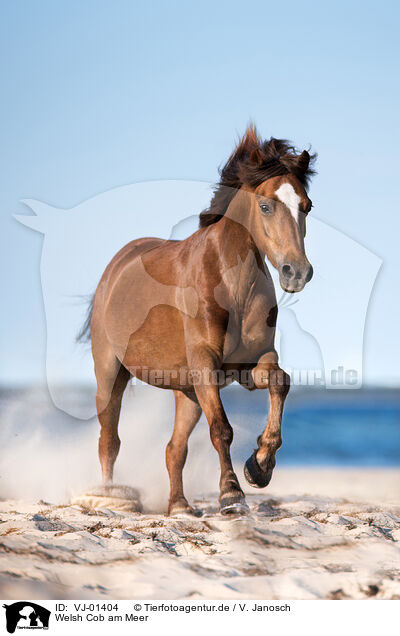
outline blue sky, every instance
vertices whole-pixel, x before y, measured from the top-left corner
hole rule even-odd
[[[3,312],[2,316],[0,381],[39,381],[44,378],[46,329],[40,285],[41,236],[18,224],[11,215],[28,211],[19,201],[24,198],[38,199],[65,209],[116,186],[155,179],[217,180],[217,168],[228,156],[238,135],[253,118],[263,136],[287,137],[299,147],[311,146],[319,153],[318,174],[312,185],[313,214],[364,245],[384,260],[370,302],[365,335],[364,378],[369,382],[400,384],[400,340],[397,334],[400,317],[398,286],[400,221],[398,208],[399,160],[398,2],[353,2],[208,2],[194,3],[156,1],[151,3],[84,1],[34,3],[20,0],[0,4],[1,106],[0,203]],[[354,266],[348,273],[356,285],[361,273]]]

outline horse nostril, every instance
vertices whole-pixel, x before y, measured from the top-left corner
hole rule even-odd
[[[291,279],[293,278],[295,274],[294,270],[291,265],[286,264],[282,266],[282,272],[283,276],[287,279]]]
[[[312,279],[313,275],[313,269],[312,265],[310,265],[306,278],[306,282],[308,282]]]

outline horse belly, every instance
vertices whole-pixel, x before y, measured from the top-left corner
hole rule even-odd
[[[187,384],[187,360],[182,316],[178,309],[165,305],[158,305],[151,309],[140,327],[130,334],[127,346],[125,351],[120,351],[118,356],[124,365],[133,375],[150,384],[164,388],[184,388]]]

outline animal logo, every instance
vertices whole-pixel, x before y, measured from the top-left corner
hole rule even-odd
[[[4,604],[6,616],[6,626],[8,633],[13,634],[17,628],[22,629],[48,629],[49,626],[50,610],[30,601],[21,601],[10,604]]]
[[[41,286],[46,317],[47,339],[46,368],[48,389],[54,404],[60,409],[80,419],[88,419],[95,414],[94,394],[83,404],[69,398],[64,383],[84,381],[94,373],[89,347],[76,347],[75,337],[83,322],[88,298],[92,294],[105,267],[113,255],[129,241],[141,236],[155,236],[175,240],[184,239],[198,228],[198,211],[207,207],[213,185],[205,182],[174,180],[145,182],[116,188],[98,195],[70,209],[60,209],[35,200],[23,201],[36,215],[14,215],[20,223],[44,234],[41,262]],[[301,371],[318,367],[324,385],[329,388],[359,388],[362,383],[364,325],[374,283],[382,262],[380,258],[348,236],[314,216],[307,221],[307,250],[315,270],[312,282],[302,293],[295,305],[282,298],[279,303],[277,347],[281,346],[285,365],[292,371],[301,363]],[[336,370],[340,368],[356,370],[356,384],[336,383]],[[196,310],[196,300],[188,289],[179,301],[188,304],[189,313]],[[356,269],[359,273],[356,286],[348,272]],[[279,288],[276,272],[270,267],[275,289]],[[174,290],[165,289],[166,296]]]

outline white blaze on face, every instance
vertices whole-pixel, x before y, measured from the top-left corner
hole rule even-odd
[[[296,222],[298,223],[299,219],[299,204],[301,199],[293,187],[290,183],[283,183],[278,189],[275,193],[279,200],[287,206]]]

